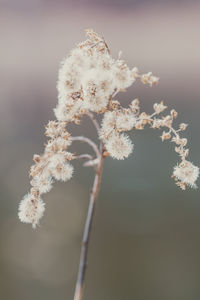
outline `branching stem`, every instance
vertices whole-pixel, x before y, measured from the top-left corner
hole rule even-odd
[[[84,142],[90,145],[93,149],[97,156],[97,158],[100,158],[101,155],[97,146],[96,143],[95,143],[90,139],[86,137],[82,136],[77,136],[75,137],[71,137],[71,140],[74,141],[79,141]]]
[[[93,160],[93,157],[91,155],[87,154],[79,154],[81,155],[77,155],[73,158],[76,159],[84,159]]]

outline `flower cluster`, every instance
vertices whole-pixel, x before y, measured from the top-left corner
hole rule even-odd
[[[178,129],[173,128],[173,122],[175,118],[177,118],[178,114],[173,108],[168,115],[163,116],[159,117],[159,115],[168,107],[163,104],[163,101],[154,104],[154,111],[150,116],[144,112],[140,113],[138,98],[132,102],[131,105],[137,116],[137,120],[135,124],[135,129],[144,129],[145,125],[150,125],[154,129],[159,129],[166,128],[162,133],[161,137],[162,141],[169,140],[175,144],[175,152],[179,154],[181,161],[178,166],[175,166],[172,176],[175,180],[177,185],[182,189],[185,190],[187,185],[196,188],[196,181],[199,175],[199,168],[194,165],[186,159],[189,153],[189,149],[186,147],[187,143],[187,139],[180,136],[180,133],[184,131],[187,127],[187,124],[183,123],[180,124]]]
[[[186,160],[189,150],[185,148],[187,140],[180,137],[179,132],[185,130],[187,125],[182,123],[177,131],[172,126],[173,121],[177,116],[177,112],[173,109],[168,116],[157,117],[167,108],[162,102],[154,104],[154,113],[149,115],[144,112],[140,113],[140,107],[138,99],[133,100],[127,108],[122,107],[119,101],[114,99],[118,92],[123,92],[129,87],[138,79],[143,83],[152,86],[158,82],[159,78],[155,76],[150,72],[146,74],[141,75],[136,67],[130,69],[125,62],[121,59],[119,54],[118,59],[113,59],[109,49],[104,39],[92,30],[87,30],[88,39],[77,45],[63,61],[59,71],[57,87],[58,93],[58,105],[54,110],[57,121],[50,121],[46,128],[46,134],[49,138],[43,155],[34,155],[34,160],[35,164],[31,167],[30,174],[32,178],[31,183],[32,187],[29,194],[27,194],[21,202],[19,208],[19,217],[22,222],[31,223],[35,227],[38,223],[44,212],[44,204],[41,198],[41,195],[48,192],[52,187],[54,180],[68,181],[72,176],[73,172],[73,168],[69,161],[79,158],[88,159],[84,166],[94,166],[98,164],[100,155],[109,156],[118,159],[123,159],[129,156],[133,150],[133,144],[128,136],[125,132],[135,129],[144,129],[145,125],[149,125],[153,128],[160,128],[164,127],[168,129],[162,133],[162,140],[170,140],[176,144],[175,151],[181,156],[181,163],[174,168],[173,176],[179,186],[184,190],[187,184],[194,187],[199,173],[199,169]],[[85,114],[90,116],[98,132],[99,138],[103,147],[103,151],[93,142],[90,139],[82,137],[71,137],[66,128],[69,123],[80,124],[81,118]],[[96,155],[95,158],[87,154],[77,156],[67,151],[68,148],[74,140],[87,142],[93,149]],[[94,114],[102,114],[102,123],[100,127],[95,118]]]
[[[66,151],[67,147],[71,145],[71,141],[70,134],[66,130],[65,126],[66,126],[65,122],[50,121],[46,127],[46,135],[50,138],[47,144],[43,155],[34,155],[33,159],[35,163],[30,170],[30,175],[32,178],[31,183],[30,181],[32,187],[29,194],[27,194],[21,202],[19,208],[19,217],[22,222],[28,223],[32,223],[33,227],[37,225],[44,212],[44,203],[41,198],[41,195],[50,191],[54,180],[58,180],[65,181],[69,180],[72,176],[73,172],[73,168],[69,161],[73,159],[73,154]]]
[[[129,156],[133,149],[133,145],[131,141],[127,135],[121,132],[126,131],[130,131],[134,127],[136,120],[135,114],[129,109],[119,108],[113,109],[115,110],[105,112],[102,122],[102,126],[99,133],[100,139],[102,139],[104,143],[105,147],[112,157],[120,160],[125,158]]]
[[[62,63],[59,72],[57,88],[58,90],[58,104],[55,110],[55,114],[58,120],[63,121],[74,121],[76,122],[85,111],[88,110],[98,113],[102,113],[106,111],[112,98],[113,94],[124,90],[133,84],[134,81],[139,77],[143,83],[147,83],[152,85],[158,82],[158,78],[149,73],[145,75],[139,75],[137,68],[130,69],[124,61],[120,59],[113,59],[107,46],[103,38],[98,35],[91,30],[87,30],[87,34],[89,38],[84,42],[79,44],[76,48],[71,51],[70,55],[65,58]]]

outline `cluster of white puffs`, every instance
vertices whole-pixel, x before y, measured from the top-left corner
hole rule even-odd
[[[72,122],[79,124],[83,115],[90,112],[102,115],[102,124],[98,133],[99,139],[103,142],[105,151],[107,155],[117,159],[123,159],[129,156],[133,150],[133,144],[128,136],[125,132],[134,129],[143,129],[145,125],[149,125],[153,128],[158,128],[167,127],[167,132],[162,132],[162,140],[170,140],[176,144],[175,150],[181,156],[181,163],[174,168],[173,176],[179,186],[183,189],[188,185],[194,187],[199,173],[199,169],[186,159],[189,150],[184,148],[187,143],[186,139],[180,137],[179,132],[186,129],[186,124],[180,124],[179,130],[175,130],[172,126],[172,122],[177,115],[176,110],[172,110],[169,115],[158,118],[158,115],[166,109],[162,102],[154,104],[154,112],[150,115],[143,112],[141,113],[138,99],[133,100],[128,108],[123,108],[115,98],[117,93],[124,91],[134,83],[136,79],[140,79],[144,84],[155,85],[160,78],[153,76],[151,72],[146,74],[140,75],[137,68],[130,69],[124,61],[119,58],[116,60],[111,57],[110,52],[103,38],[91,30],[87,30],[88,39],[84,42],[79,44],[63,61],[59,73],[57,86],[58,92],[58,104],[54,111],[57,121],[50,121],[46,128],[46,134],[49,138],[48,142],[45,146],[45,152],[41,155],[34,155],[34,160],[35,164],[31,167],[30,174],[32,178],[31,183],[32,187],[29,194],[24,197],[19,206],[19,217],[22,222],[31,223],[35,228],[44,212],[45,206],[41,198],[42,194],[49,192],[52,187],[54,180],[68,181],[72,176],[73,172],[73,167],[70,162],[77,157],[67,150],[73,140],[66,129],[67,124]]]

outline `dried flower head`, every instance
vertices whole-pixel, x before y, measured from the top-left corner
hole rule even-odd
[[[138,99],[134,99],[127,108],[123,107],[115,97],[119,92],[123,92],[137,80],[141,80],[142,83],[152,86],[158,83],[159,79],[150,72],[144,74],[140,74],[137,68],[129,68],[125,61],[121,59],[121,55],[116,59],[112,58],[110,51],[103,38],[92,30],[87,30],[87,40],[77,45],[62,62],[59,72],[57,85],[58,95],[58,104],[54,110],[57,121],[49,121],[46,127],[46,136],[49,138],[42,155],[34,155],[34,165],[30,168],[31,184],[32,188],[29,194],[27,194],[21,202],[19,208],[19,217],[22,222],[31,223],[35,227],[39,222],[44,212],[44,204],[41,199],[41,195],[50,191],[55,180],[67,181],[73,176],[73,167],[70,162],[75,159],[86,159],[84,166],[92,166],[96,169],[102,158],[110,156],[117,159],[123,159],[129,156],[133,150],[133,144],[128,136],[125,132],[135,129],[142,130],[147,125],[154,129],[164,129],[161,136],[162,141],[169,140],[175,143],[175,150],[179,155],[181,159],[181,163],[174,168],[173,176],[180,187],[185,189],[186,185],[195,187],[199,171],[199,168],[186,160],[189,150],[185,148],[188,140],[180,136],[180,132],[185,130],[187,125],[183,123],[179,124],[179,129],[173,128],[173,120],[178,116],[177,112],[173,109],[166,116],[160,115],[167,107],[162,102],[153,104],[153,114],[148,114],[140,111],[140,103]],[[100,147],[90,139],[85,137],[72,137],[67,130],[68,123],[80,124],[83,115],[89,116],[94,124],[97,130],[100,143]],[[87,154],[73,154],[67,150],[74,141],[79,141],[87,143],[94,150],[94,156]],[[100,114],[102,119],[100,127],[97,121],[94,114]]]
[[[131,141],[127,135],[123,134],[115,134],[115,133],[111,135],[106,143],[105,143],[107,150],[112,157],[117,159],[120,160],[121,160],[128,157],[132,152],[133,148],[133,145]]]
[[[36,197],[35,198],[33,194],[27,194],[20,203],[19,208],[19,218],[22,222],[27,223],[31,223],[33,227],[34,229],[38,223],[40,219],[43,215],[45,209],[45,205],[43,201],[40,198]]]
[[[176,179],[179,185],[181,182],[182,186],[181,184],[182,189],[185,189],[186,185],[189,185],[196,188],[196,181],[199,175],[199,168],[195,166],[191,162],[184,160],[178,165],[174,167],[173,177]]]

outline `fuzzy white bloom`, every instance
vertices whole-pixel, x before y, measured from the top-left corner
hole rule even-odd
[[[47,136],[51,138],[53,138],[63,135],[63,132],[65,132],[66,123],[64,122],[49,121],[49,122],[46,127],[46,133],[45,131],[46,136]]]
[[[46,151],[48,152],[52,152],[63,151],[67,149],[67,147],[71,145],[71,141],[70,139],[66,139],[61,136],[60,138],[60,136],[53,140],[50,140],[46,146]]]
[[[121,110],[109,111],[104,113],[104,116],[102,121],[102,125],[99,133],[99,137],[105,142],[114,134],[116,134],[116,132],[129,131],[134,127],[136,120],[135,114],[129,109],[119,109]]]
[[[57,180],[65,181],[70,180],[73,174],[73,166],[65,161],[65,158],[64,153],[62,154],[56,154],[51,157],[51,162],[50,160],[49,168],[53,177]]]
[[[117,89],[119,90],[123,90],[127,88],[132,85],[135,80],[134,74],[128,67],[123,60],[117,60],[114,65],[112,69],[112,71],[114,79],[114,83]]]
[[[27,194],[20,203],[18,215],[21,222],[27,223],[31,223],[34,229],[39,223],[39,221],[43,215],[44,214],[45,206],[44,202],[40,199],[42,198],[36,199],[33,195],[29,194]]]
[[[129,131],[134,127],[136,120],[135,114],[129,109],[124,109],[120,111],[119,112],[116,117],[116,128],[120,131]]]
[[[106,48],[104,43],[101,45],[94,47],[93,42],[86,42],[78,45],[75,49],[71,51],[70,55],[63,60],[59,73],[57,86],[58,92],[58,105],[54,110],[56,117],[59,121],[72,121],[80,115],[83,109],[90,110],[98,113],[105,110],[113,93],[125,89],[131,85],[135,80],[138,71],[135,67],[132,71],[122,59],[114,60]]]
[[[65,157],[64,152],[59,152],[61,153],[56,153],[50,158],[49,167],[50,169],[53,168],[58,164],[64,164],[65,162]]]
[[[56,144],[56,146],[59,151],[63,151],[67,149],[67,147],[69,147],[70,146],[72,142],[71,139],[67,138],[69,139],[65,139],[64,137],[60,136],[58,137],[54,140],[54,144]]]
[[[107,111],[109,112],[105,112],[104,115],[102,122],[102,125],[99,134],[100,139],[101,139],[105,142],[113,132],[114,130],[115,125],[116,121],[116,115],[115,111]]]
[[[93,54],[94,59],[93,63],[93,67],[96,66],[96,68],[101,69],[103,71],[109,71],[111,75],[112,73],[111,74],[112,68],[113,64],[114,66],[115,61],[111,56],[111,55],[105,52],[100,55],[96,52],[94,56]]]
[[[58,103],[57,107],[54,110],[55,115],[58,121],[72,121],[75,116],[78,115],[82,107],[83,103],[80,99],[78,99],[75,101],[70,98],[66,98],[66,103],[60,102],[62,103]]]
[[[83,104],[83,102],[81,99],[81,91],[82,85],[81,81],[85,74],[91,66],[91,60],[85,48],[80,48],[78,47],[71,51],[70,55],[64,59],[61,65],[59,72],[57,85],[58,95],[58,105],[54,111],[56,118],[60,121],[72,121],[75,116],[79,114]]]
[[[196,181],[199,175],[199,168],[192,163],[188,161],[184,161],[179,164],[179,165],[174,167],[173,177],[174,176],[178,180],[184,184],[188,185],[192,187],[196,187]]]
[[[112,79],[110,74],[108,71],[104,71],[100,69],[93,68],[86,73],[82,81],[83,95],[84,102],[83,103],[83,107],[86,109],[96,112],[103,111],[101,110],[105,109],[108,103],[110,95],[114,92],[114,87],[112,83]]]
[[[119,134],[113,134],[108,140],[105,145],[107,150],[112,157],[117,159],[120,160],[121,160],[127,157],[132,153],[133,149],[133,145],[131,141],[127,135],[123,134],[117,135]]]
[[[39,174],[32,179],[31,184],[34,188],[38,190],[40,194],[48,193],[52,188],[53,187],[52,185],[53,183],[52,178],[48,173],[50,172],[43,172],[43,175]]]
[[[151,86],[157,84],[159,80],[159,78],[153,75],[152,72],[148,72],[147,74],[143,74],[141,77],[141,81],[145,84],[149,84]]]
[[[78,48],[74,48],[76,49],[72,50],[70,55],[63,59],[62,63],[61,61],[61,66],[59,70],[57,86],[58,94],[58,98],[59,102],[61,102],[65,103],[67,100],[69,93],[71,93],[75,92],[80,89],[80,78],[82,74],[80,73],[85,69],[85,65],[84,54],[82,50]]]
[[[65,165],[58,164],[53,170],[52,168],[52,174],[55,179],[58,180],[65,181],[63,182],[70,180],[73,174],[73,170],[74,170],[72,165],[68,163],[63,164]]]

